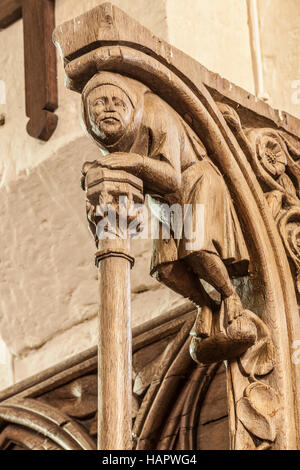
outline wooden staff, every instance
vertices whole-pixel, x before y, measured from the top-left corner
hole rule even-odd
[[[128,450],[132,448],[131,424],[132,420],[132,357],[130,283],[130,269],[135,261],[130,254],[130,235],[120,228],[121,222],[124,226],[124,213],[122,223],[118,195],[126,196],[128,202],[143,202],[143,188],[141,180],[123,171],[110,170],[97,166],[89,169],[85,175],[85,188],[87,195],[88,219],[93,226],[92,230],[97,240],[98,250],[96,254],[96,264],[99,270],[99,332],[98,355],[98,449],[105,450]],[[108,203],[115,212],[117,225],[109,228],[111,238],[101,239],[107,226],[99,227],[99,222],[103,221],[104,211],[98,209]],[[130,218],[125,215],[126,226]]]

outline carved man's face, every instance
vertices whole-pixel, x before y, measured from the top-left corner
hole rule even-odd
[[[112,144],[118,140],[124,133],[131,119],[133,111],[133,107],[127,95],[119,88],[113,85],[102,85],[92,90],[88,96],[88,106],[91,125],[93,133],[99,137],[103,143]]]

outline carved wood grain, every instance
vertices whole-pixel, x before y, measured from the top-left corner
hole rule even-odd
[[[25,429],[20,426],[12,424],[8,424],[0,434],[0,448],[3,450],[61,450],[60,446],[56,444],[48,438],[39,434],[28,429]]]
[[[58,410],[41,402],[26,398],[28,399],[16,399],[0,406],[0,417],[3,429],[3,423],[12,423],[17,426],[21,426],[18,442],[22,442],[22,428],[28,428],[29,430],[46,437],[56,445],[65,450],[93,450],[95,446],[93,441],[90,437],[78,424]],[[6,434],[3,436],[5,441]]]

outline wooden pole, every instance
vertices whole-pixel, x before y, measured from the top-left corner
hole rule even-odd
[[[130,234],[127,230],[127,226],[132,217],[128,215],[128,210],[131,203],[143,203],[143,185],[141,180],[124,171],[110,170],[97,165],[87,166],[84,172],[84,186],[87,198],[87,212],[90,228],[95,237],[98,250],[96,254],[96,264],[99,269],[99,325],[98,370],[98,450],[130,450],[132,446],[132,435],[131,431],[132,415],[132,347],[130,289],[130,269],[135,261],[130,254]],[[107,226],[106,219],[107,210],[111,210],[115,215]],[[126,203],[121,206],[119,196],[125,197]],[[99,225],[103,220],[105,224]]]
[[[132,446],[131,434],[132,398],[132,350],[131,327],[130,282],[130,276],[131,260],[126,257],[125,253],[129,251],[128,241],[124,239],[124,255],[116,255],[118,250],[114,248],[115,240],[109,240],[111,248],[99,262],[99,293],[100,297],[99,318],[98,376],[98,449],[107,450],[125,449],[129,450]]]

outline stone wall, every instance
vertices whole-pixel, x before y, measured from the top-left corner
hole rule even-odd
[[[273,107],[284,110],[300,118],[300,7],[300,2],[296,0],[259,0],[260,29],[261,39],[263,69],[265,90],[269,97],[269,102]]]
[[[93,264],[94,243],[87,229],[84,196],[79,187],[80,169],[83,162],[94,158],[96,149],[84,134],[79,122],[80,96],[65,89],[62,65],[58,63],[58,77],[59,91],[58,126],[52,138],[46,144],[27,136],[24,96],[24,78],[22,20],[1,31],[0,78],[6,85],[6,104],[0,104],[0,113],[5,113],[6,119],[5,125],[0,127],[0,202],[1,221],[0,230],[1,258],[0,295],[1,300],[0,323],[1,348],[5,353],[0,364],[0,389],[5,387],[60,361],[67,357],[96,344],[97,286],[97,272]],[[246,0],[210,0],[112,0],[115,4],[146,26],[155,34],[199,60],[203,65],[249,91],[254,91]],[[297,43],[300,9],[298,0],[272,0],[272,11],[268,0],[259,1],[264,74],[266,88],[271,104],[300,116],[300,105],[291,103],[291,82],[300,78],[300,51]],[[160,285],[148,275],[150,260],[151,241],[141,241],[134,246],[136,262],[132,275],[133,324],[137,325],[182,303],[183,299]],[[56,24],[61,23],[103,2],[99,0],[56,0]]]
[[[186,0],[183,5],[183,0],[167,0],[167,14],[169,34],[169,42],[194,58],[210,70],[218,74],[254,94],[254,88],[248,27],[247,22],[247,9],[246,0],[230,0],[222,1],[218,0],[202,1]]]

